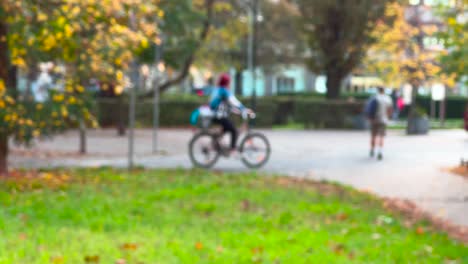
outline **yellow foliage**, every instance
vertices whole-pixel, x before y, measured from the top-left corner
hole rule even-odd
[[[69,25],[67,25],[69,24],[65,25],[64,29],[65,33],[65,36],[68,38],[70,38],[73,34],[74,29]]]
[[[122,85],[116,85],[115,89],[115,93],[118,95],[120,95],[123,91],[124,89]]]
[[[62,94],[57,94],[53,96],[53,101],[58,102],[62,102],[64,99],[64,95]]]
[[[56,46],[57,42],[54,36],[50,34],[44,39],[43,48],[46,51],[48,51],[52,49]]]
[[[386,15],[395,19],[394,24],[379,23],[372,34],[378,41],[370,47],[365,63],[368,70],[385,80],[387,84],[391,84],[397,87],[407,82],[414,83],[419,83],[440,78],[441,72],[441,67],[434,63],[435,57],[434,53],[423,48],[421,43],[414,41],[419,34],[431,35],[436,33],[437,28],[433,26],[426,26],[422,28],[418,28],[413,26],[406,21],[404,13],[404,8],[399,2],[393,2],[387,6]]]
[[[123,77],[123,72],[119,70],[119,71],[116,72],[116,77],[117,81],[121,82],[122,81],[124,76]]]
[[[32,132],[33,137],[37,137],[36,138],[40,136],[40,130],[36,129]]]
[[[76,104],[76,98],[75,97],[71,97],[68,99],[68,103],[72,105],[75,104]]]
[[[79,85],[76,87],[76,90],[77,92],[82,93],[86,90],[85,89],[83,86]]]
[[[4,82],[1,78],[0,81],[0,95],[3,95],[6,89],[5,86]]]
[[[45,14],[41,12],[39,12],[38,16],[37,14],[37,19],[39,22],[43,22],[47,20],[48,18],[49,17]]]
[[[23,58],[19,57],[12,59],[11,63],[14,65],[19,66],[17,67],[23,68],[27,65],[26,64]]]
[[[68,112],[66,107],[64,106],[62,106],[61,109],[61,113],[62,117],[68,117]]]

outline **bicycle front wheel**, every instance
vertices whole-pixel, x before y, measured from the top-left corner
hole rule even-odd
[[[211,134],[207,132],[201,132],[193,136],[189,144],[189,154],[192,164],[196,167],[207,169],[212,168],[219,158],[220,154],[218,144],[215,137]]]
[[[240,151],[242,156],[241,160],[247,167],[253,169],[257,169],[261,167],[266,164],[270,157],[271,151],[270,145],[268,139],[262,134],[257,132],[255,133],[249,133],[242,141],[240,147]]]

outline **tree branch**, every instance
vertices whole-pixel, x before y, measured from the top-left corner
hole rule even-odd
[[[190,55],[186,59],[183,64],[182,68],[176,77],[165,82],[159,85],[159,92],[161,93],[167,90],[172,86],[177,84],[181,82],[186,78],[189,73],[190,68],[194,61],[196,53],[208,36],[212,22],[213,16],[213,6],[216,0],[206,0],[204,5],[206,12],[206,17],[203,23],[203,27],[198,39],[198,43],[197,44]],[[143,97],[146,97],[152,95],[154,91],[144,94]]]

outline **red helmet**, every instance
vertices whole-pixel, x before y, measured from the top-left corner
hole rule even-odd
[[[219,77],[218,84],[221,88],[222,87],[228,88],[230,84],[230,76],[227,74],[225,73],[223,74]]]

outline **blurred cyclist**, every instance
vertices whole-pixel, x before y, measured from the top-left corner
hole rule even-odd
[[[234,95],[230,90],[230,76],[227,74],[222,74],[219,79],[218,83],[218,87],[214,90],[211,96],[210,105],[211,110],[214,112],[214,123],[220,124],[223,129],[223,134],[227,132],[231,133],[231,145],[230,143],[231,153],[236,152],[236,145],[238,134],[237,130],[234,124],[230,118],[230,114],[233,107],[234,108],[239,109],[243,116],[253,112],[244,106]]]

